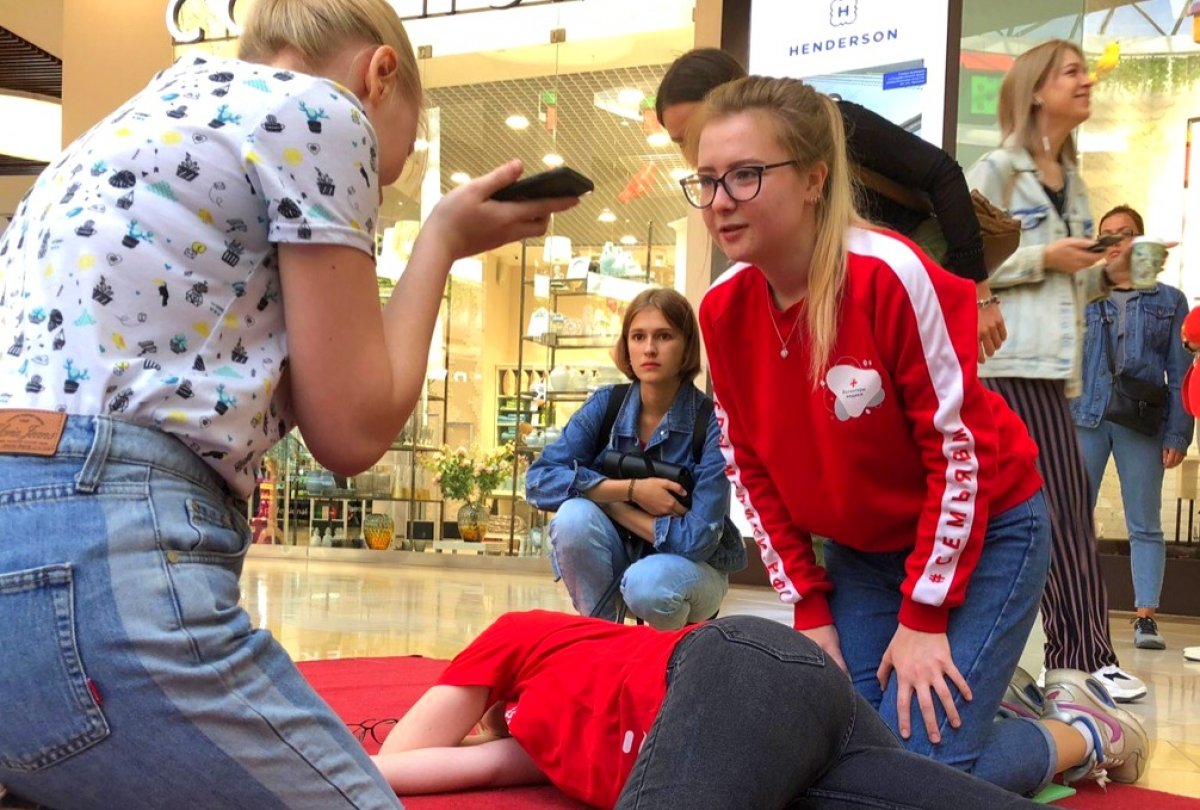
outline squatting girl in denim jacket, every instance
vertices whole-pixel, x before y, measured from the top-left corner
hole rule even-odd
[[[671,289],[653,289],[642,293],[629,304],[614,355],[618,366],[632,381],[609,436],[600,435],[613,387],[600,388],[568,422],[560,439],[547,447],[527,473],[527,499],[539,508],[558,511],[550,526],[552,562],[580,614],[616,618],[616,601],[605,598],[614,577],[621,576],[620,595],[633,614],[663,630],[710,618],[717,611],[728,588],[728,574],[746,566],[743,538],[728,519],[730,493],[715,415],[707,420],[703,452],[698,464],[693,458],[693,435],[698,410],[708,399],[691,382],[699,370],[700,335],[693,309],[687,299]],[[600,472],[603,453],[609,449],[624,451],[640,448],[653,459],[692,468],[691,508],[685,508],[675,496],[685,494],[683,486],[663,478],[610,479]]]

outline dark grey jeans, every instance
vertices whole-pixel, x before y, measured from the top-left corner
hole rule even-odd
[[[1039,805],[957,770],[904,750],[876,713],[854,690],[847,676],[814,643],[785,625],[758,617],[734,616],[715,620],[685,636],[672,655],[667,671],[668,693],[617,804],[618,810],[779,810],[848,810],[852,808],[936,810],[1035,808]]]

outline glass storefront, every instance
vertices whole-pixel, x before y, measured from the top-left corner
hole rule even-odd
[[[1065,38],[1080,44],[1093,71],[1101,75],[1093,91],[1092,116],[1078,133],[1082,171],[1089,188],[1093,213],[1096,217],[1117,204],[1126,203],[1142,212],[1149,232],[1183,242],[1171,255],[1163,280],[1185,291],[1190,300],[1200,295],[1200,239],[1200,208],[1196,202],[1197,184],[1186,182],[1196,168],[1188,159],[1192,131],[1200,103],[1200,46],[1193,41],[1193,21],[1188,0],[1144,0],[1133,2],[1048,0],[1042,3],[1001,4],[964,0],[957,146],[959,162],[966,167],[1000,140],[995,115],[1000,83],[1014,56],[1049,38]]]
[[[694,45],[694,0],[663,0],[652,7],[627,0],[573,1],[491,10],[459,2],[456,15],[430,8],[429,17],[406,20],[426,88],[426,113],[417,151],[400,181],[386,190],[377,228],[381,301],[402,273],[420,224],[445,192],[516,156],[531,174],[562,163],[588,176],[597,187],[576,209],[556,217],[547,238],[507,246],[454,265],[430,353],[427,386],[412,419],[380,464],[353,480],[336,477],[316,466],[297,432],[273,452],[251,512],[261,542],[297,546],[362,549],[380,533],[393,532],[390,549],[428,552],[473,550],[495,554],[541,554],[544,518],[523,501],[524,469],[597,385],[618,381],[610,357],[625,303],[646,286],[683,286],[687,206],[676,184],[686,165],[653,116],[653,94],[669,62]],[[479,497],[488,515],[483,542],[469,541],[458,519],[462,500],[444,499],[430,464],[442,446],[486,449],[513,443],[517,460],[498,486]],[[179,50],[232,51],[233,43],[181,46]],[[422,9],[395,3],[400,13],[419,17]]]

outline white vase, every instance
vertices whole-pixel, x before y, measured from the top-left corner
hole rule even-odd
[[[563,366],[558,366],[551,370],[548,375],[549,388],[554,391],[566,391],[570,389],[570,382],[572,374],[571,370],[567,367]]]

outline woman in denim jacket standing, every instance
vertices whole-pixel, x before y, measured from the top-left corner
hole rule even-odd
[[[580,614],[616,618],[616,600],[602,600],[615,576],[621,575],[621,597],[633,613],[660,629],[676,629],[716,614],[728,587],[728,574],[746,566],[745,543],[728,518],[730,488],[719,443],[720,432],[715,416],[709,418],[703,452],[698,464],[693,459],[693,435],[697,410],[707,398],[691,382],[700,369],[700,336],[694,312],[686,298],[671,289],[653,289],[642,293],[628,305],[614,358],[619,369],[632,381],[609,436],[599,435],[614,387],[600,388],[568,422],[560,439],[546,448],[527,474],[527,498],[539,508],[558,511],[550,526],[552,562]],[[653,459],[690,467],[695,481],[688,510],[674,496],[686,494],[681,485],[663,478],[611,480],[600,472],[604,451],[640,449]]]
[[[986,385],[999,393],[1024,420],[1040,451],[1038,462],[1050,510],[1053,546],[1051,569],[1042,603],[1048,688],[1056,669],[1076,669],[1094,673],[1118,701],[1138,700],[1147,693],[1143,682],[1120,669],[1109,635],[1107,595],[1100,567],[1085,471],[1067,401],[1081,392],[1082,316],[1087,302],[1105,297],[1115,282],[1128,278],[1128,243],[1107,263],[1091,250],[1093,225],[1086,188],[1079,174],[1072,131],[1089,118],[1091,81],[1079,46],[1065,40],[1050,40],[1018,57],[1002,83],[999,110],[1003,146],[982,157],[967,173],[968,183],[1022,222],[1021,246],[988,278],[995,297],[979,301],[980,308],[1003,305],[1009,338],[978,372]]]
[[[1182,405],[1181,384],[1192,359],[1178,338],[1188,307],[1183,292],[1160,282],[1153,290],[1115,289],[1108,300],[1090,303],[1086,310],[1087,330],[1084,345],[1083,394],[1071,404],[1090,484],[1090,500],[1093,510],[1110,454],[1115,457],[1129,539],[1136,611],[1134,638],[1137,648],[1166,649],[1155,620],[1165,566],[1165,544],[1161,524],[1162,486],[1164,471],[1181,463],[1192,440],[1194,421]],[[1107,327],[1116,372],[1169,387],[1165,418],[1156,435],[1149,436],[1104,419],[1112,388],[1104,331]],[[1141,215],[1129,206],[1117,206],[1100,219],[1099,234],[1120,236],[1124,245],[1145,232]],[[1119,244],[1110,250],[1110,257],[1122,248]]]

